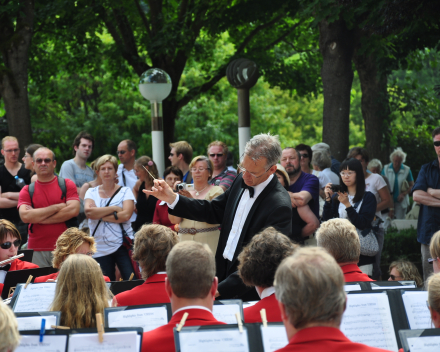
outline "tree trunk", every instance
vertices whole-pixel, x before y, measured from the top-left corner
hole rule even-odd
[[[370,159],[375,158],[388,161],[388,149],[383,147],[383,138],[385,130],[385,123],[390,113],[389,100],[387,89],[387,75],[379,72],[376,58],[374,54],[355,55],[353,59],[360,79],[362,94],[361,106],[365,129],[366,139],[366,143],[365,147],[369,153]]]
[[[28,94],[28,59],[30,46],[33,34],[34,14],[34,7],[33,0],[25,0],[21,6],[19,17],[15,19],[11,18],[6,18],[6,15],[1,16],[0,34],[2,47],[1,52],[5,68],[0,74],[0,93],[4,101],[9,132],[9,135],[16,136],[22,148],[31,143],[32,139]]]
[[[353,56],[355,44],[354,45],[355,35],[354,30],[348,30],[343,20],[338,20],[330,23],[325,20],[320,22],[319,26],[320,34],[319,45],[323,60],[321,75],[323,83],[324,106],[323,117],[323,142],[329,144],[331,149],[332,155],[337,159],[341,161],[345,158],[348,151],[349,143],[349,129],[350,95],[353,78],[353,73],[351,61]]]

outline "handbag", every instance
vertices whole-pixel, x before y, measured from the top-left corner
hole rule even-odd
[[[379,252],[379,244],[375,233],[373,228],[366,229],[360,230],[356,228],[359,237],[360,243],[360,253],[361,255],[373,257]],[[354,204],[353,208],[358,212],[359,205],[363,201],[361,201]]]

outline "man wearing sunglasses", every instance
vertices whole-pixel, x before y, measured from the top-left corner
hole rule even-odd
[[[228,148],[226,144],[220,141],[215,141],[210,143],[208,147],[208,158],[213,162],[214,170],[211,179],[209,180],[209,184],[216,185],[220,187],[225,191],[231,186],[233,182],[237,175],[235,172],[229,170],[226,165],[228,152]]]
[[[255,289],[246,287],[237,274],[238,256],[243,248],[257,233],[266,228],[272,226],[280,232],[290,237],[291,233],[292,209],[289,195],[274,174],[277,169],[276,165],[281,156],[281,149],[278,137],[267,134],[255,135],[246,145],[245,151],[238,166],[241,171],[227,191],[211,201],[192,199],[177,195],[163,180],[155,180],[151,191],[144,190],[145,193],[152,195],[168,204],[170,214],[180,217],[215,224],[221,224],[221,230],[216,255],[216,264],[217,276],[220,282],[218,289],[219,294],[222,299],[237,297],[246,300],[259,299]]]
[[[30,170],[27,170],[23,164],[19,162],[19,156],[20,152],[18,140],[12,136],[7,136],[2,139],[2,147],[1,152],[4,158],[5,162],[0,168],[0,218],[9,220],[14,224],[20,233],[23,239],[23,245],[27,240],[27,225],[21,221],[17,207],[18,200],[20,191],[25,184],[29,184],[31,179]],[[24,184],[17,184],[16,176],[24,181]]]
[[[434,233],[440,230],[440,141],[440,127],[438,127],[432,132],[433,146],[438,158],[430,163],[423,165],[419,173],[415,183],[412,189],[414,201],[420,204],[420,209],[417,228],[417,239],[421,246],[424,282],[428,277],[433,271],[432,265],[429,265],[428,260],[430,256],[429,245],[432,237]]]
[[[33,166],[37,176],[37,180],[34,187],[34,192],[31,199],[28,185],[21,190],[18,202],[18,207],[21,218],[24,222],[30,224],[29,229],[29,233],[28,248],[34,250],[33,259],[33,263],[41,267],[52,266],[52,252],[55,248],[58,237],[68,228],[65,222],[79,215],[80,206],[78,194],[75,184],[70,179],[65,179],[66,193],[63,199],[63,192],[58,182],[58,178],[54,173],[56,162],[54,153],[48,148],[43,147],[36,150],[33,155]]]

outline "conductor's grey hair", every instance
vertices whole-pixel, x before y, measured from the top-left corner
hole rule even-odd
[[[281,157],[282,151],[280,144],[278,135],[272,135],[269,133],[265,134],[260,134],[255,136],[250,140],[246,144],[244,153],[255,162],[262,158],[266,158],[266,168],[270,167],[278,163]]]

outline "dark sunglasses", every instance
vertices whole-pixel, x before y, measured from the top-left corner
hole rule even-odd
[[[17,249],[20,246],[21,242],[21,241],[17,239],[13,242],[5,242],[0,245],[1,248],[4,249],[9,249],[12,245],[13,244]]]
[[[122,155],[126,153],[127,152],[123,150],[121,151],[117,151],[118,156],[119,155]]]
[[[433,262],[437,260],[437,258],[429,258],[427,259],[429,264],[433,264]]]
[[[46,164],[48,164],[52,162],[53,160],[49,158],[46,158],[44,159],[39,158],[34,161],[38,164],[42,164],[44,160],[45,165]]]
[[[216,153],[218,154],[209,154],[210,157],[214,158],[216,156],[219,158],[223,156],[225,154],[221,153]]]
[[[309,155],[307,154],[300,154],[301,158],[309,158]]]
[[[434,146],[439,147],[440,145],[440,141],[435,141],[433,142]]]

